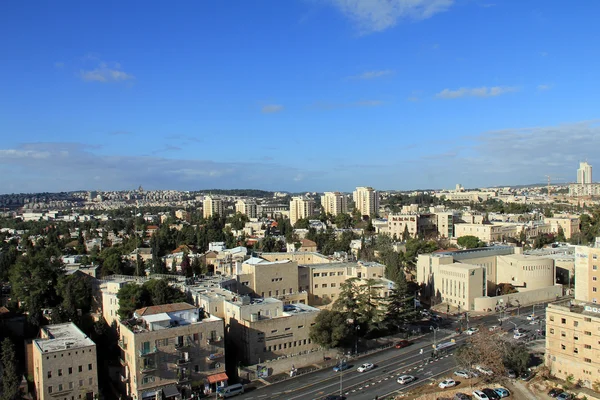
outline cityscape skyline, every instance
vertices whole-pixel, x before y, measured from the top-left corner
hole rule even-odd
[[[450,0],[388,1],[334,0],[322,2],[302,1],[239,4],[233,9],[222,4],[184,3],[168,10],[156,4],[108,2],[98,5],[68,1],[58,4],[41,2],[35,10],[16,2],[0,5],[3,15],[10,16],[0,32],[14,39],[3,47],[8,59],[0,68],[6,78],[0,102],[4,112],[0,122],[0,192],[21,193],[84,190],[124,190],[142,185],[147,189],[248,188],[290,191],[350,191],[363,184],[380,189],[452,188],[458,181],[469,188],[534,184],[555,176],[557,184],[577,181],[572,171],[580,161],[598,164],[592,149],[600,145],[600,127],[593,101],[599,84],[594,77],[600,58],[586,40],[600,33],[592,18],[599,5],[590,4],[585,13],[557,2],[458,2]],[[511,26],[499,35],[498,26]]]

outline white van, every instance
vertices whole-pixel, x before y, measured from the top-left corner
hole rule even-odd
[[[244,388],[242,384],[234,384],[218,390],[218,397],[221,398],[228,398],[239,394],[243,394],[244,392]]]

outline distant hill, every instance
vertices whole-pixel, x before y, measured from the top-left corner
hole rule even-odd
[[[262,198],[267,197],[273,197],[274,192],[255,189],[203,189],[203,190],[196,191],[205,194],[210,194],[230,196],[242,196]]]

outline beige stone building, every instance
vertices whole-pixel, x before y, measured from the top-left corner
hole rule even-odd
[[[59,399],[71,400],[78,399],[93,400],[98,394],[98,387],[96,345],[89,337],[82,332],[72,323],[67,323],[46,326],[41,329],[39,339],[34,339],[31,347],[33,368],[33,378],[38,400]]]
[[[575,299],[581,301],[593,303],[597,303],[600,298],[600,243],[597,238],[595,247],[581,246],[575,246]]]
[[[497,256],[496,276],[495,283],[509,283],[521,291],[534,290],[554,285],[556,279],[555,260],[550,258],[518,254]]]
[[[207,219],[215,215],[224,216],[224,207],[222,199],[210,196],[206,196],[203,201],[203,218]]]
[[[353,194],[353,200],[355,204],[355,208],[359,211],[361,215],[374,216],[378,214],[379,210],[379,193],[371,187],[357,187]]]
[[[343,193],[339,192],[325,192],[321,199],[321,203],[322,211],[326,214],[330,214],[334,216],[339,215],[337,214],[347,213],[347,198]]]
[[[483,268],[476,265],[460,263],[453,263],[449,264],[440,264],[435,281],[440,283],[436,286],[436,291],[435,295],[441,302],[446,303],[460,310],[466,311],[474,309],[474,299],[485,295],[485,287],[484,283],[485,277]]]
[[[503,223],[491,224],[480,224],[458,223],[454,225],[455,237],[458,238],[465,236],[474,236],[480,239],[481,241],[486,243],[501,242],[510,237],[518,237],[521,230],[518,224]]]
[[[268,261],[272,261],[289,260],[294,261],[298,263],[298,265],[316,264],[333,263],[338,262],[334,257],[330,256],[326,256],[322,254],[315,252],[298,251],[294,252],[273,252],[269,253],[265,252],[259,254],[260,257]]]
[[[568,241],[574,234],[580,233],[580,221],[578,217],[553,217],[551,218],[544,218],[544,222],[550,226],[550,233],[557,234],[561,228],[565,237]]]
[[[118,328],[122,370],[121,378],[127,397],[134,399],[154,398],[181,399],[181,392],[185,391],[189,395],[191,387],[200,387],[207,391],[215,391],[216,387],[226,384],[227,378],[225,370],[224,324],[222,319],[214,316],[206,316],[203,311],[187,303],[175,303],[165,305],[148,307],[136,310],[133,319],[119,322]]]
[[[257,205],[255,201],[247,200],[238,200],[235,205],[236,213],[239,213],[245,215],[249,218],[256,218],[257,216]]]
[[[294,226],[299,219],[303,219],[311,217],[314,213],[314,208],[315,204],[313,199],[308,198],[304,197],[293,197],[290,202],[290,209],[289,213],[290,217],[290,223]]]
[[[406,229],[412,238],[422,235],[427,236],[435,233],[437,230],[436,226],[437,218],[435,214],[389,214],[387,220],[387,227],[384,233],[401,240]]]
[[[278,261],[267,261],[261,258],[254,257],[245,261],[238,276],[238,280],[241,286],[240,292],[250,294],[259,297],[273,297],[277,298],[288,295],[298,294],[298,263],[289,259],[285,259]]]

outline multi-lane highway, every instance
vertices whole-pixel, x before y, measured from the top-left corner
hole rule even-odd
[[[434,381],[439,382],[442,377],[450,376],[456,368],[454,354],[455,348],[469,338],[466,334],[457,335],[453,330],[461,324],[455,319],[435,333],[437,344],[455,339],[457,345],[444,356],[435,361],[429,360],[434,339],[433,333],[428,334],[408,347],[401,349],[392,348],[350,361],[351,368],[340,373],[328,368],[244,393],[239,399],[254,400],[270,399],[287,400],[321,399],[328,395],[341,393],[349,399],[370,400],[401,392]],[[507,333],[512,341],[514,329],[526,330],[530,339],[535,330],[544,326],[539,324],[531,325],[526,316],[532,313],[533,306],[521,308],[518,316],[516,309],[513,317],[510,312],[505,315],[501,325],[499,321],[500,314],[488,315],[468,320],[471,327],[480,326],[482,330],[494,325]],[[406,385],[397,384],[397,377],[405,373],[417,377],[416,381]],[[535,313],[539,320],[545,320],[545,305],[535,305]],[[360,373],[356,370],[361,363],[373,363],[376,367],[369,371]]]

